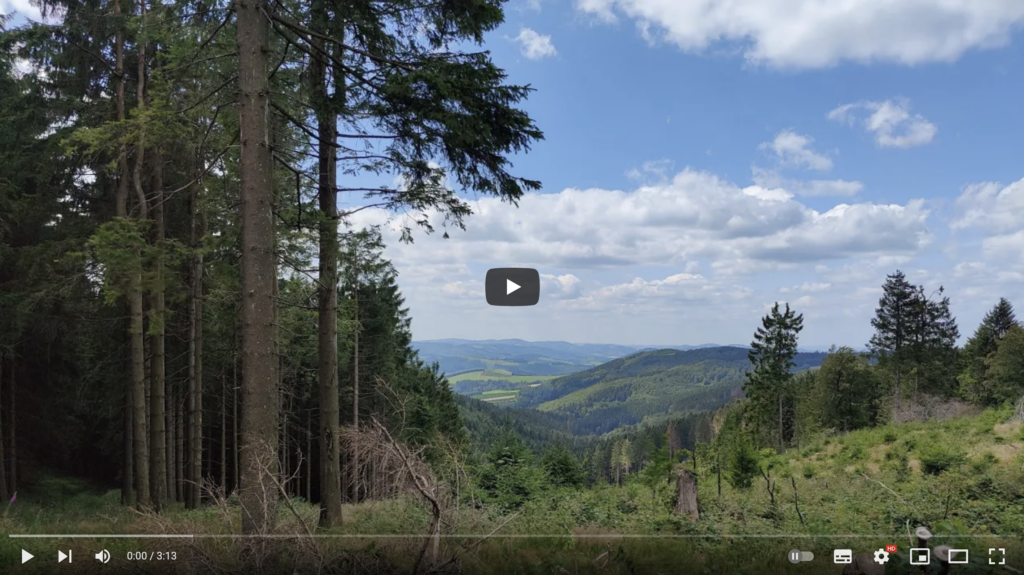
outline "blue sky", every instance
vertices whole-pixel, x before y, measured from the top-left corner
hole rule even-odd
[[[1024,306],[1024,108],[1018,103],[1024,90],[1024,2],[1001,0],[844,0],[514,0],[506,5],[506,24],[487,36],[486,47],[513,82],[537,88],[524,106],[547,136],[515,161],[516,173],[544,182],[543,192],[525,197],[517,209],[487,198],[477,201],[466,232],[422,237],[410,246],[392,240],[388,253],[397,266],[417,339],[509,337],[632,344],[744,343],[772,303],[786,300],[806,316],[803,347],[863,346],[871,334],[870,321],[886,274],[900,268],[930,291],[943,284],[966,336],[1000,296]],[[485,269],[510,266],[536,267],[544,277],[540,304],[532,308],[493,308],[483,301]],[[358,226],[396,220],[389,215],[366,209],[351,224]],[[26,0],[0,0],[0,10],[33,14]]]
[[[525,199],[517,209],[483,199],[465,231],[446,241],[431,237],[391,249],[410,305],[415,338],[519,338],[645,344],[745,343],[761,317],[774,301],[788,301],[807,316],[802,342],[806,347],[863,346],[871,335],[870,321],[885,275],[899,268],[931,291],[943,284],[966,335],[1001,295],[1024,303],[1024,172],[1020,152],[1024,113],[1018,102],[1022,83],[1024,3],[977,0],[883,3],[861,0],[830,4],[807,0],[546,0],[508,3],[506,24],[488,37],[487,47],[513,81],[537,88],[525,106],[547,136],[515,164],[518,172],[544,182],[543,194]],[[490,308],[483,302],[482,275],[488,267],[535,266],[546,276],[540,304],[534,308]]]

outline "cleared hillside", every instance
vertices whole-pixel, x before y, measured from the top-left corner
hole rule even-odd
[[[535,407],[542,411],[561,415],[571,421],[573,432],[603,434],[622,426],[636,424],[647,418],[675,412],[715,410],[740,394],[740,389],[749,365],[746,348],[734,347],[717,347],[692,350],[665,349],[641,352],[611,361],[596,367],[558,378],[538,386],[521,390],[518,405]],[[796,356],[797,370],[819,366],[826,353],[801,353]]]

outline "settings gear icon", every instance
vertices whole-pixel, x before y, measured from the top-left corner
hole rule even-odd
[[[880,549],[874,553],[874,561],[879,564],[885,564],[889,559],[889,553],[883,549]]]

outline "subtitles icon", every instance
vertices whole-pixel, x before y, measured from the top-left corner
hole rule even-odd
[[[834,564],[851,564],[853,559],[853,553],[851,549],[835,549],[834,552]]]

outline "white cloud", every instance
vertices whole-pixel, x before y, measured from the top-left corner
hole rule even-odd
[[[876,144],[882,147],[908,148],[923,145],[931,142],[937,133],[937,126],[918,114],[911,114],[909,110],[910,105],[907,100],[887,100],[882,102],[866,101],[841,105],[829,112],[828,118],[853,125],[857,120],[855,112],[859,110],[866,110],[871,113],[862,120],[863,127],[874,135]]]
[[[782,166],[786,166],[821,171],[828,171],[834,166],[830,157],[814,152],[810,147],[814,140],[810,136],[799,134],[791,130],[784,130],[777,135],[773,141],[761,144],[761,148],[772,150]]]
[[[1024,229],[1024,178],[1006,186],[992,182],[980,183],[967,186],[957,200],[956,204],[962,214],[952,222],[951,226],[954,231],[969,228],[981,228],[997,232],[1005,232]]]
[[[32,21],[41,22],[59,22],[63,17],[63,9],[59,8],[51,8],[50,18],[43,18],[40,8],[35,5],[31,0],[0,0],[0,15],[16,12],[20,16]]]
[[[819,292],[828,290],[832,285],[829,283],[809,283],[809,282],[800,285],[780,288],[780,293],[811,292]]]
[[[666,159],[647,161],[642,164],[641,168],[632,168],[626,171],[626,176],[633,180],[643,180],[651,176],[655,176],[657,180],[664,180],[673,166],[673,161]]]
[[[871,335],[870,324],[886,274],[902,268],[913,282],[932,289],[945,285],[966,338],[998,297],[1024,301],[1024,225],[1007,214],[1022,214],[1018,201],[1023,184],[978,184],[965,189],[951,219],[974,242],[959,241],[961,252],[952,253],[928,234],[929,212],[923,199],[890,206],[864,202],[838,203],[815,211],[788,188],[740,187],[706,172],[684,169],[653,184],[638,184],[632,191],[569,188],[555,193],[526,194],[517,209],[490,198],[475,200],[467,231],[455,231],[448,241],[435,236],[419,237],[414,245],[399,244],[390,236],[386,254],[399,269],[399,281],[412,313],[416,338],[442,337],[556,339],[646,344],[746,342],[769,302],[786,298],[806,317],[801,346],[826,348],[832,343],[862,347]],[[529,309],[491,308],[484,303],[483,276],[488,267],[536,267],[541,273],[541,303]],[[387,213],[367,209],[353,217],[356,226],[387,221]]]
[[[557,52],[553,43],[550,35],[542,35],[529,28],[523,27],[515,40],[520,43],[522,55],[531,60],[537,60],[556,55]]]
[[[633,191],[567,189],[557,193],[526,194],[516,210],[490,197],[473,202],[474,215],[467,220],[468,233],[455,233],[436,254],[439,260],[501,261],[557,269],[582,268],[609,268],[640,265],[681,266],[698,259],[711,259],[717,269],[771,268],[802,262],[816,262],[841,258],[916,253],[931,241],[926,229],[928,211],[921,200],[910,201],[905,205],[884,205],[869,203],[839,204],[823,212],[809,208],[784,189],[767,189],[756,186],[741,188],[706,172],[686,169],[661,183],[641,186]],[[358,214],[360,220],[384,218],[368,210]],[[425,264],[421,255],[409,258],[409,263]]]
[[[724,44],[739,44],[747,60],[755,63],[788,68],[818,68],[832,66],[842,61],[868,62],[885,61],[908,65],[953,61],[969,50],[999,47],[1009,43],[1013,32],[1024,23],[1024,3],[1017,0],[610,0],[576,0],[577,8],[606,22],[615,22],[618,15],[634,20],[644,37],[661,39],[687,51],[696,52]]]
[[[784,177],[778,170],[761,168],[753,165],[753,180],[757,186],[772,189],[783,188],[793,195],[802,196],[815,196],[819,197],[834,196],[853,196],[860,192],[864,187],[862,182],[838,179],[834,180],[814,180],[804,181]]]

